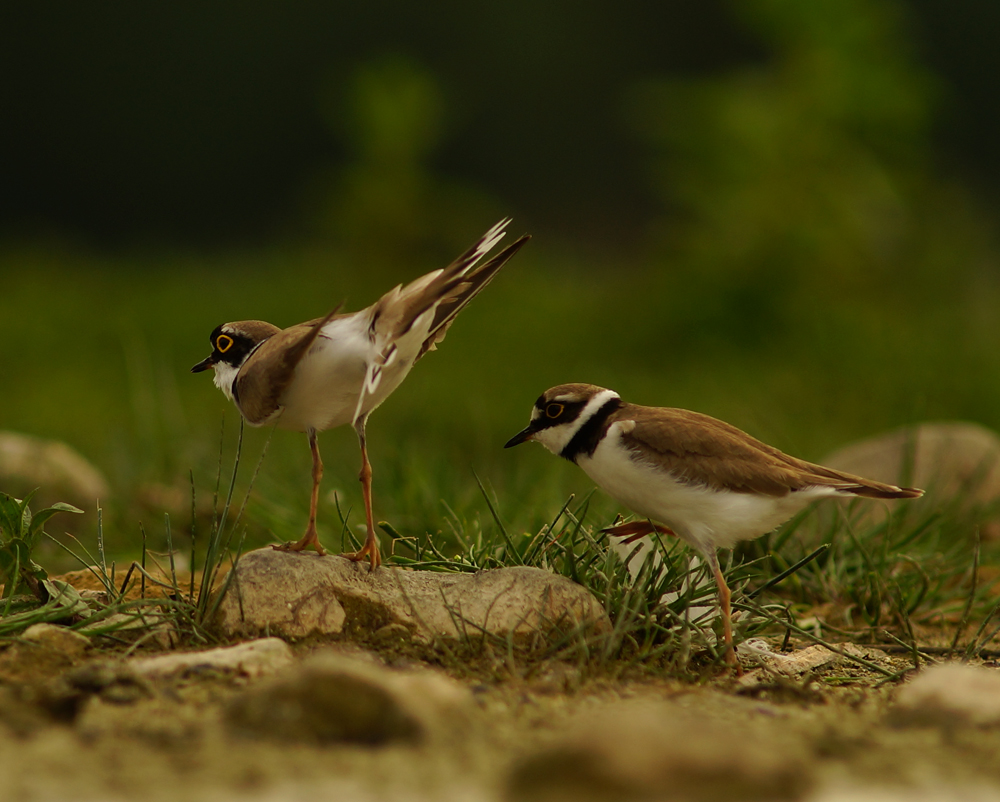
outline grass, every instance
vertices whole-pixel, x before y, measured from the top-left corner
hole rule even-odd
[[[468,570],[510,564],[538,565],[583,583],[602,600],[616,624],[614,635],[591,654],[678,667],[692,655],[715,653],[714,619],[690,621],[687,609],[715,598],[682,544],[667,544],[662,564],[646,566],[637,584],[597,531],[623,512],[577,469],[536,449],[505,453],[501,443],[523,426],[534,397],[553,384],[581,379],[616,388],[629,401],[700,409],[734,423],[790,453],[813,459],[844,442],[918,419],[967,417],[1000,429],[1000,322],[976,313],[995,290],[909,293],[908,300],[798,298],[794,336],[763,321],[753,338],[711,336],[712,325],[687,308],[675,323],[684,296],[667,271],[636,261],[570,257],[533,242],[457,322],[441,348],[421,363],[369,423],[376,517],[384,522],[398,563],[439,570]],[[234,410],[205,377],[187,373],[206,353],[208,332],[222,320],[259,317],[285,325],[323,313],[346,297],[349,310],[368,304],[386,289],[436,264],[374,265],[351,271],[337,252],[302,249],[223,255],[132,254],[111,257],[37,247],[0,250],[0,268],[10,313],[0,317],[1,371],[18,379],[16,389],[0,396],[0,417],[7,428],[68,441],[107,473],[113,490],[98,524],[91,501],[87,523],[76,535],[95,556],[73,549],[109,581],[109,608],[124,604],[116,565],[140,558],[132,577],[163,577],[142,564],[155,553],[175,555],[198,569],[182,587],[168,558],[163,568],[185,627],[195,639],[208,610],[198,588],[210,587],[228,552],[300,537],[306,519],[310,463],[304,435],[257,430],[234,434]],[[956,508],[903,507],[883,524],[865,521],[861,504],[837,516],[813,511],[735,553],[726,570],[745,607],[758,606],[812,636],[927,645],[932,634],[962,655],[987,645],[998,622],[990,571],[997,557],[994,544],[976,544],[975,517]],[[354,549],[362,522],[356,437],[347,427],[320,436],[326,468],[318,527],[325,545]],[[255,490],[233,510],[244,479],[218,483],[237,453],[258,466]],[[824,544],[825,551],[749,602],[750,593]],[[165,485],[186,501],[172,506],[141,500],[152,483]],[[52,546],[37,556],[52,571],[76,567]],[[748,612],[738,634],[784,630]],[[680,587],[680,596],[662,607],[659,597]],[[553,653],[581,648],[570,636]],[[220,442],[219,418],[230,422]]]

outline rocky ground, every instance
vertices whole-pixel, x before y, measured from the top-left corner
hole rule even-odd
[[[400,608],[390,617],[392,592],[399,583],[368,583],[347,572],[340,589],[318,604],[316,587],[300,576],[293,584],[335,634],[283,640],[248,628],[252,619],[265,629],[283,622],[302,627],[305,606],[278,594],[269,606],[253,607],[253,582],[244,577],[242,603],[219,613],[244,635],[214,649],[127,654],[121,646],[104,648],[64,627],[37,624],[0,654],[0,800],[277,799],[533,801],[690,800],[1000,800],[1000,672],[991,666],[934,665],[900,683],[858,663],[858,658],[888,674],[904,670],[908,662],[873,649],[848,649],[846,656],[798,643],[791,657],[743,657],[749,671],[742,677],[709,673],[699,681],[670,679],[633,666],[534,661],[528,652],[490,653],[468,663],[460,657],[455,619]],[[516,584],[527,594],[504,611],[491,604],[477,613],[507,629],[595,614],[579,597],[531,586],[522,568],[512,576],[465,578],[480,596],[484,581],[511,598]],[[425,638],[433,625],[454,637],[452,651],[399,649],[399,640]],[[393,635],[360,643],[351,622],[361,615]],[[265,572],[289,555],[262,552]],[[441,610],[454,609],[460,597],[439,593]],[[376,604],[362,613],[357,598],[370,593]],[[405,579],[414,597],[423,578]],[[337,573],[347,564],[331,559]]]

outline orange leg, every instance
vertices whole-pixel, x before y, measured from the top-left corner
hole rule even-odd
[[[722,574],[717,555],[713,547],[706,555],[712,568],[717,586],[723,623],[725,647],[725,662],[734,668],[737,676],[743,676],[743,669],[736,656],[732,633],[731,614],[731,593]]]
[[[611,536],[624,538],[623,543],[630,544],[642,537],[658,532],[664,535],[676,537],[676,533],[666,526],[654,524],[647,520],[640,520],[604,528],[602,532]]]
[[[353,561],[360,561],[368,557],[371,570],[377,568],[382,562],[375,530],[372,509],[371,490],[372,472],[367,453],[365,430],[366,415],[358,420],[355,426],[359,439],[362,457],[362,466],[359,476],[362,485],[363,497],[365,507],[367,531],[365,542],[361,550],[354,553],[343,553],[340,555]]]
[[[274,549],[282,551],[301,551],[312,546],[321,556],[327,554],[319,541],[316,524],[319,489],[323,473],[323,466],[318,445],[317,434],[315,430],[309,430],[308,435],[313,461],[312,477],[313,483],[311,495],[309,522],[305,534],[299,541],[273,546]]]

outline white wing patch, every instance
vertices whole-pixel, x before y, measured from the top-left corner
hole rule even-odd
[[[386,369],[394,366],[405,373],[420,354],[420,349],[430,333],[438,306],[446,298],[438,298],[434,303],[414,318],[405,331],[393,337],[391,332],[377,329],[376,320],[369,322],[369,333],[376,356],[369,361],[365,377],[353,417],[353,424],[357,423],[364,411],[366,403],[375,395],[383,380]],[[505,228],[512,220],[506,217],[488,230],[475,246],[458,275],[465,276],[505,235]],[[392,306],[422,291],[445,271],[440,269],[420,277],[404,287],[397,287],[383,297],[382,302]]]

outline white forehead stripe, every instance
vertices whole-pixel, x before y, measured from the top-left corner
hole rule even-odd
[[[567,423],[541,429],[535,435],[535,439],[540,442],[553,453],[560,454],[584,424],[589,420],[610,400],[621,398],[616,392],[609,390],[603,390],[590,398],[590,399],[575,419]]]

